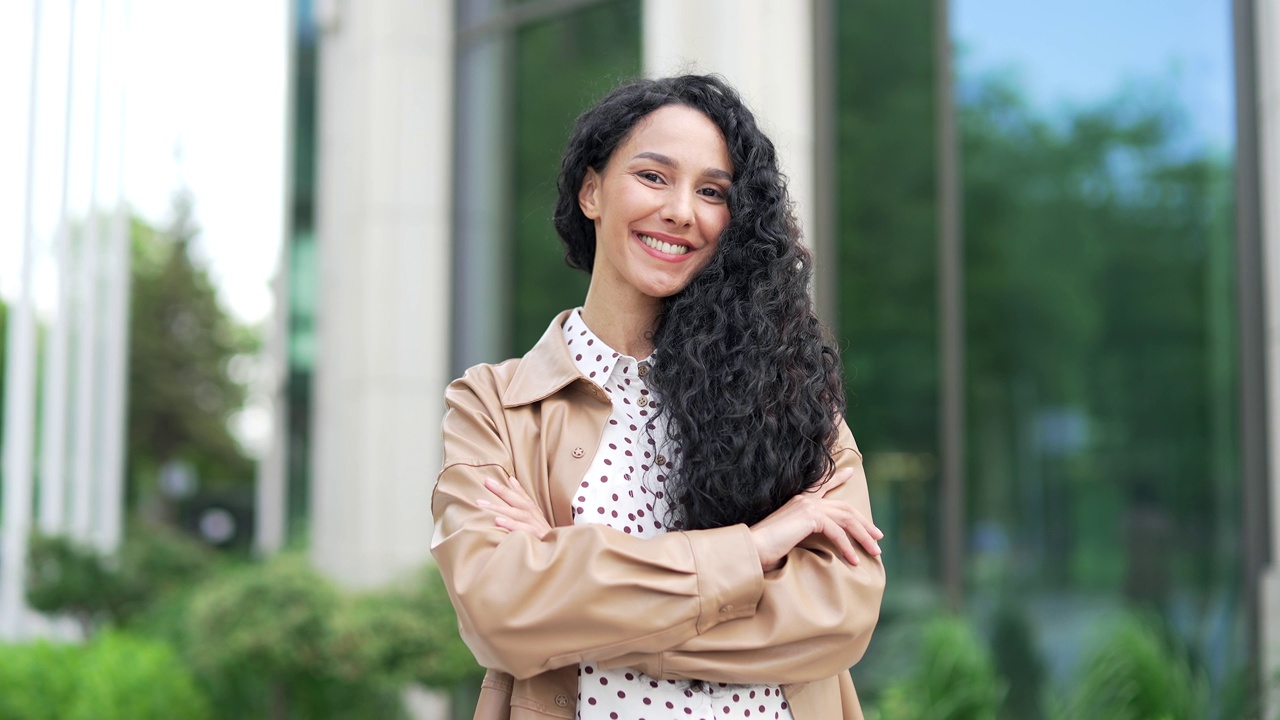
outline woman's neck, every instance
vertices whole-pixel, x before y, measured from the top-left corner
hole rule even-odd
[[[629,293],[607,292],[594,282],[590,286],[582,311],[583,320],[598,337],[615,351],[638,359],[645,358],[654,350],[653,335],[662,306],[662,300],[634,292]]]

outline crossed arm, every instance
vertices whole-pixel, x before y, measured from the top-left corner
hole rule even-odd
[[[433,549],[457,610],[462,634],[482,664],[523,678],[582,661],[635,667],[655,677],[732,682],[793,683],[828,678],[860,659],[878,615],[885,574],[876,551],[860,456],[846,428],[842,432],[837,475],[820,491],[803,495],[757,525],[671,533],[644,540],[598,525],[550,527],[545,501],[531,484],[511,479],[512,464],[491,409],[463,386],[450,389],[445,426],[446,461],[432,501],[437,528]]]

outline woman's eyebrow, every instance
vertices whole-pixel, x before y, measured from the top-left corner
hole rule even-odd
[[[652,160],[673,169],[678,169],[679,165],[676,161],[669,157],[659,153],[650,151],[645,151],[635,155],[632,159],[647,159]],[[703,171],[704,175],[729,182],[732,182],[732,175],[728,172],[724,170],[715,168],[708,168]]]

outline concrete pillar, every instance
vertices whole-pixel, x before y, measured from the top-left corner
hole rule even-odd
[[[645,75],[654,77],[686,73],[719,73],[740,91],[765,131],[778,147],[782,168],[789,179],[789,188],[802,229],[808,234],[815,228],[814,186],[815,160],[813,3],[807,0],[710,0],[694,3],[683,0],[645,0],[643,11],[643,59]]]
[[[449,362],[452,144],[454,29],[452,0],[372,0],[361,2],[316,4],[319,25],[317,243],[319,269],[311,499],[310,546],[315,566],[349,587],[374,587],[428,562],[431,532],[430,495],[439,466],[440,421]]]
[[[1258,125],[1260,160],[1260,189],[1264,261],[1264,286],[1267,297],[1267,326],[1265,343],[1267,362],[1269,457],[1271,562],[1261,580],[1261,643],[1266,717],[1280,716],[1280,6],[1268,0],[1254,0],[1256,22]]]

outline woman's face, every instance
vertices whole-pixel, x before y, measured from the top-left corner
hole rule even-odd
[[[592,283],[610,283],[617,290],[633,289],[653,298],[667,297],[684,289],[713,256],[720,235],[731,218],[726,201],[733,170],[726,145],[719,128],[700,112],[686,106],[666,105],[643,117],[610,157],[603,171],[588,169],[578,197],[583,214],[594,221],[596,244]]]

